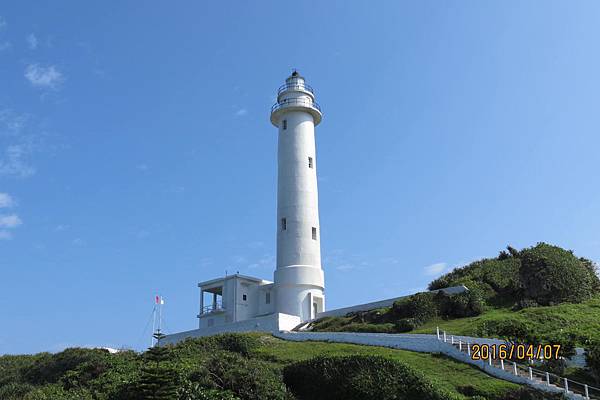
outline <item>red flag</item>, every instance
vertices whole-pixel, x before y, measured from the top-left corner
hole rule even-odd
[[[155,298],[155,304],[159,304],[160,302],[160,297],[157,295]]]

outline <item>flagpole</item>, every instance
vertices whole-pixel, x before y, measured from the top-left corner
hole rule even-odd
[[[154,345],[154,335],[156,324],[156,305],[154,305],[152,315],[153,313],[153,321],[151,337],[151,346],[149,347],[153,347]]]

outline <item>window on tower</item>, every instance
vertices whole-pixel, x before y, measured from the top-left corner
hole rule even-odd
[[[313,240],[317,240],[317,229],[316,227],[312,227],[312,238]]]
[[[313,168],[313,159],[312,157],[308,157],[308,164],[309,168]]]
[[[246,301],[247,299],[247,295],[245,294],[243,294],[243,301]]]
[[[266,295],[266,304],[270,304],[271,299],[270,292],[267,292]]]
[[[287,120],[283,120],[282,124],[283,126],[282,125],[283,130],[286,130],[287,128]]]
[[[286,218],[282,218],[281,221],[281,230],[284,231],[287,229],[287,222]]]

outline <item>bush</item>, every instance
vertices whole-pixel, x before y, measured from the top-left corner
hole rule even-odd
[[[585,353],[587,366],[594,377],[596,383],[600,383],[600,342],[596,342],[589,345],[586,349]]]
[[[89,391],[81,389],[70,391],[65,391],[60,385],[52,384],[43,386],[28,393],[23,398],[23,400],[92,400],[93,398]]]
[[[477,332],[478,336],[491,337],[497,337],[511,343],[524,343],[528,341],[530,335],[530,331],[527,325],[518,320],[512,319],[506,319],[502,320],[497,320],[485,321],[477,327]]]
[[[434,294],[430,293],[418,293],[406,299],[395,301],[392,307],[392,312],[394,317],[402,319],[411,318],[416,325],[419,325],[437,316],[438,312],[438,306],[434,299]]]
[[[452,295],[447,295],[439,291],[435,298],[439,305],[440,313],[443,317],[447,317],[458,318],[474,316],[481,314],[484,309],[484,301],[480,293],[477,289],[473,289],[466,292]]]
[[[0,399],[5,400],[21,400],[28,392],[33,391],[35,387],[29,384],[25,384],[14,382],[12,382],[4,385],[0,385]]]
[[[346,400],[415,399],[429,400],[438,399],[452,399],[453,397],[435,386],[419,372],[404,363],[377,356],[362,356],[328,357],[322,356],[313,359],[302,361],[286,366],[283,372],[284,382],[299,399],[322,400],[333,400],[342,399]]]
[[[408,332],[413,330],[418,326],[413,318],[404,318],[397,321],[396,322],[394,327],[395,327],[396,332],[401,333]]]
[[[282,382],[280,373],[267,363],[257,360],[245,358],[238,354],[224,351],[218,351],[212,355],[207,365],[207,368],[214,383],[218,388],[230,391],[242,399],[247,400],[282,400],[286,398],[286,389]]]
[[[463,267],[454,269],[453,271],[433,281],[429,285],[429,290],[434,290],[452,286],[464,285],[471,290],[478,290],[484,299],[494,303],[502,303],[508,301],[513,301],[515,297],[519,297],[521,286],[519,273],[520,265],[520,259],[509,255],[506,253],[501,253],[502,255],[495,259],[483,259],[472,263]]]
[[[513,307],[513,311],[516,311],[521,310],[527,308],[531,308],[538,307],[539,305],[536,301],[529,299],[522,299],[517,302]]]
[[[188,339],[176,345],[174,349],[177,352],[190,353],[192,354],[200,352],[209,352],[221,350],[237,353],[244,356],[248,356],[253,350],[257,348],[260,344],[257,338],[251,335],[234,333],[227,333],[205,337]]]
[[[30,383],[40,385],[48,383],[54,383],[68,371],[74,370],[80,365],[86,363],[90,365],[100,365],[110,355],[107,350],[99,349],[70,348],[55,354],[42,353],[33,364],[23,372],[23,376],[26,381]]]
[[[536,246],[518,251],[508,245],[507,251],[502,251],[497,258],[480,260],[455,270],[438,278],[429,284],[429,289],[433,290],[463,284],[471,290],[478,289],[485,303],[497,306],[508,306],[520,301],[529,301],[544,305],[551,305],[563,302],[581,302],[600,291],[600,280],[597,275],[597,265],[584,258],[577,258],[571,251],[539,242]],[[523,303],[514,307],[520,309],[528,303]]]
[[[532,299],[542,305],[552,305],[562,302],[580,302],[590,298],[599,285],[598,278],[589,265],[581,261],[570,251],[543,243],[540,243],[534,247],[520,251],[521,263],[520,275],[524,290],[525,298]]]

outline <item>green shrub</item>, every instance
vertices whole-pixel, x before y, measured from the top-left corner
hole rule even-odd
[[[99,349],[69,348],[59,353],[53,354],[43,353],[39,355],[34,363],[23,372],[23,376],[26,381],[33,384],[40,385],[48,383],[55,383],[68,371],[76,369],[80,365],[86,363],[93,365],[101,365],[110,354],[107,350]]]
[[[283,372],[284,382],[300,400],[333,400],[342,399],[346,400],[415,399],[429,400],[438,399],[450,399],[454,397],[435,386],[419,372],[406,364],[378,356],[361,356],[329,357],[321,356],[309,360],[301,361],[285,367]]]
[[[26,394],[35,389],[36,388],[32,385],[24,383],[12,382],[4,385],[0,385],[0,399],[5,400],[21,400]]]
[[[586,359],[586,363],[588,368],[596,381],[596,383],[600,383],[600,342],[589,344],[585,351]]]
[[[435,294],[431,293],[418,293],[405,299],[399,300],[393,303],[391,310],[387,313],[392,315],[395,320],[394,326],[395,332],[407,332],[412,330],[437,316],[439,306],[435,299]]]
[[[477,327],[477,335],[487,337],[496,337],[504,340],[510,343],[525,343],[528,339],[530,335],[530,328],[520,320],[512,319],[505,319],[503,320],[495,320],[485,321]]]
[[[433,281],[429,285],[429,290],[434,290],[452,286],[464,285],[471,290],[479,290],[480,294],[484,299],[494,303],[502,303],[508,300],[512,301],[515,296],[519,296],[521,288],[519,272],[520,266],[520,260],[507,254],[495,259],[483,259],[472,263],[463,267],[454,269],[453,271]]]
[[[566,398],[560,393],[550,393],[536,390],[532,388],[528,387],[522,387],[518,389],[512,390],[503,396],[498,400],[562,400]]]
[[[214,352],[208,362],[207,368],[210,373],[211,378],[218,388],[230,391],[240,398],[246,400],[282,400],[286,398],[286,389],[281,380],[280,372],[265,362],[253,359],[243,357],[236,353],[221,351]]]
[[[235,396],[232,392],[228,391],[209,388],[206,388],[196,382],[184,381],[178,390],[178,400],[238,400],[239,398]]]
[[[477,289],[472,289],[465,292],[452,295],[446,295],[442,292],[438,293],[435,298],[440,310],[440,314],[445,317],[459,318],[480,315],[484,309],[484,301],[480,293]]]
[[[80,389],[69,391],[64,390],[60,385],[54,384],[46,385],[28,392],[23,398],[23,400],[92,400],[93,398],[90,392],[84,389]]]
[[[414,330],[418,325],[413,318],[404,318],[399,320],[395,322],[395,328],[396,332],[401,333],[408,332]]]
[[[598,278],[589,265],[574,256],[573,251],[568,251],[556,246],[552,246],[544,243],[540,243],[534,247],[520,251],[521,263],[520,275],[523,286],[525,298],[532,299],[542,305],[552,305],[562,302],[580,302],[590,298],[599,285]]]
[[[247,357],[254,349],[258,348],[260,344],[257,338],[251,335],[235,333],[227,333],[212,336],[197,338],[189,338],[173,347],[177,353],[184,353],[193,354],[202,353],[220,350],[234,352]]]
[[[589,298],[600,291],[600,280],[596,274],[597,266],[591,261],[584,258],[577,258],[571,251],[539,242],[536,246],[519,251],[509,246],[497,258],[479,260],[461,268],[457,268],[430,283],[428,289],[433,290],[451,286],[464,285],[471,290],[477,289],[485,303],[496,306],[509,306],[516,303],[515,309],[525,308],[537,303],[544,305],[551,305],[563,302],[580,302]]]

